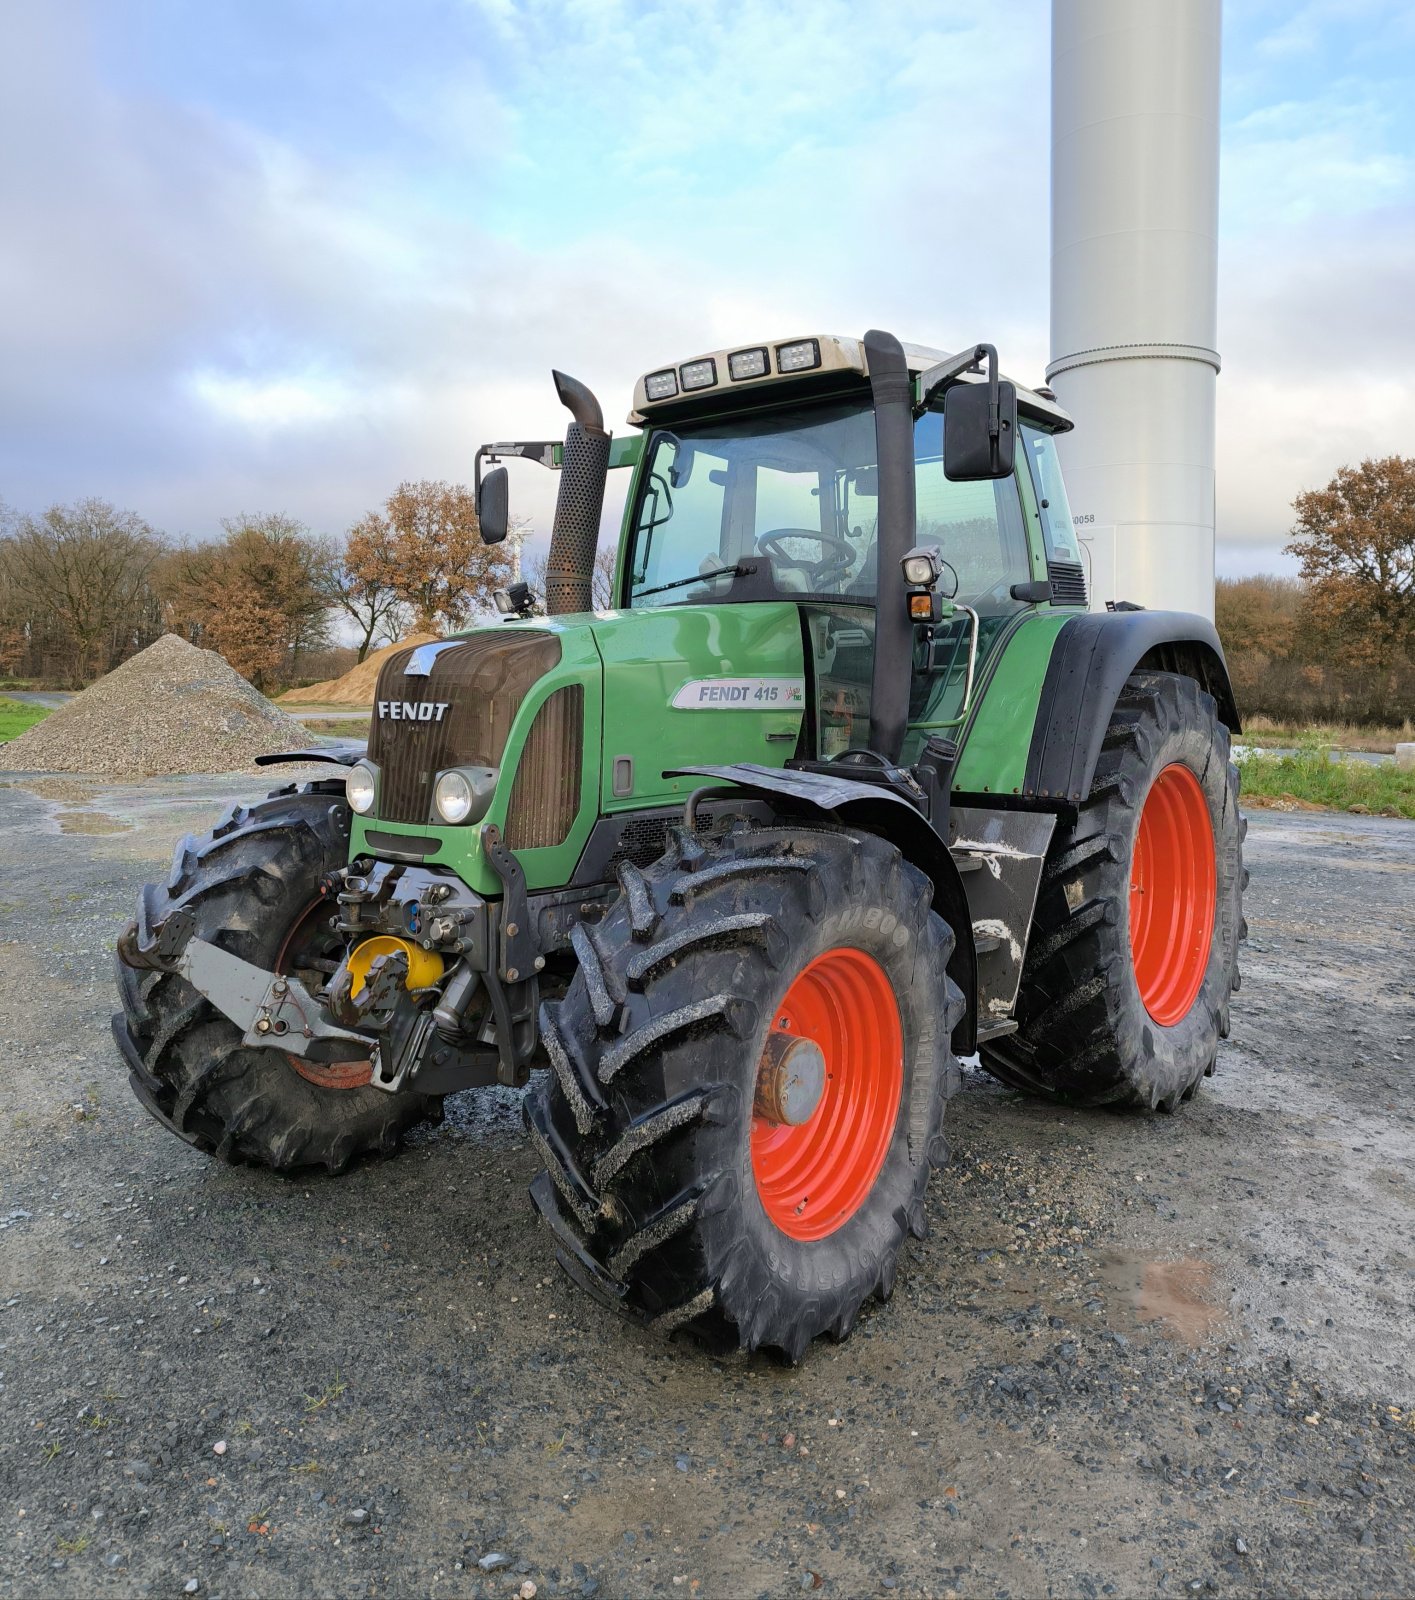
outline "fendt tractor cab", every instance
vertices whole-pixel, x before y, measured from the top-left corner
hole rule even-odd
[[[270,759],[335,762],[348,770],[230,810],[208,836],[179,842],[168,882],[148,887],[120,945],[118,1039],[142,1104],[182,1139],[227,1160],[338,1171],[363,1152],[393,1153],[403,1132],[467,1086],[530,1084],[524,1119],[544,1168],[530,1191],[563,1269],[599,1300],[708,1341],[801,1354],[817,1334],[847,1335],[870,1294],[889,1295],[902,1241],[925,1230],[925,1183],[944,1153],[943,1112],[967,1054],[1013,1086],[1061,1101],[1173,1110],[1212,1069],[1238,979],[1243,832],[1228,737],[1239,725],[1219,640],[1203,618],[1128,607],[1092,614],[1053,442],[1071,423],[1050,397],[1001,380],[990,345],[953,358],[874,331],[860,340],[817,335],[705,354],[640,379],[627,436],[612,439],[587,388],[555,375],[572,420],[565,441],[486,445],[475,462],[483,538],[507,536],[508,458],[560,471],[543,609],[522,583],[497,597],[504,621],[394,652],[380,674],[368,748],[323,748]],[[608,471],[630,474],[610,609],[591,610],[591,576]]]

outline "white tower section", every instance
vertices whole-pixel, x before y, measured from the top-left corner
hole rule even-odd
[[[1059,443],[1072,511],[1089,560],[1092,606],[1116,599],[1213,616],[1217,235],[1221,0],[1053,0],[1051,350],[1047,379],[1077,425]]]

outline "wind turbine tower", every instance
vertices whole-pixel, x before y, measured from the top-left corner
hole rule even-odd
[[[1060,442],[1073,515],[1089,561],[1092,605],[1118,600],[1214,615],[1214,495],[1217,232],[1221,0],[1052,0],[1051,357],[1046,378],[1077,424]]]

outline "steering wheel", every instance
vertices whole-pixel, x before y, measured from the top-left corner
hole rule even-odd
[[[814,529],[798,527],[784,527],[770,530],[757,538],[756,545],[759,551],[784,564],[808,568],[816,584],[847,574],[856,560],[856,549],[846,539]],[[787,538],[811,540],[821,546],[821,557],[815,561],[800,561],[781,548],[780,541]]]

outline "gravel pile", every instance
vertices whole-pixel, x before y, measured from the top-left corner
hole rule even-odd
[[[215,652],[200,649],[168,633],[13,741],[0,746],[0,765],[10,770],[71,772],[126,777],[232,771],[250,767],[258,755],[307,746],[313,741],[304,725],[269,702]]]
[[[369,706],[373,704],[378,676],[385,661],[393,652],[411,645],[436,642],[438,636],[430,633],[415,633],[402,640],[371,654],[342,677],[291,690],[279,698],[283,704],[303,704]]]

